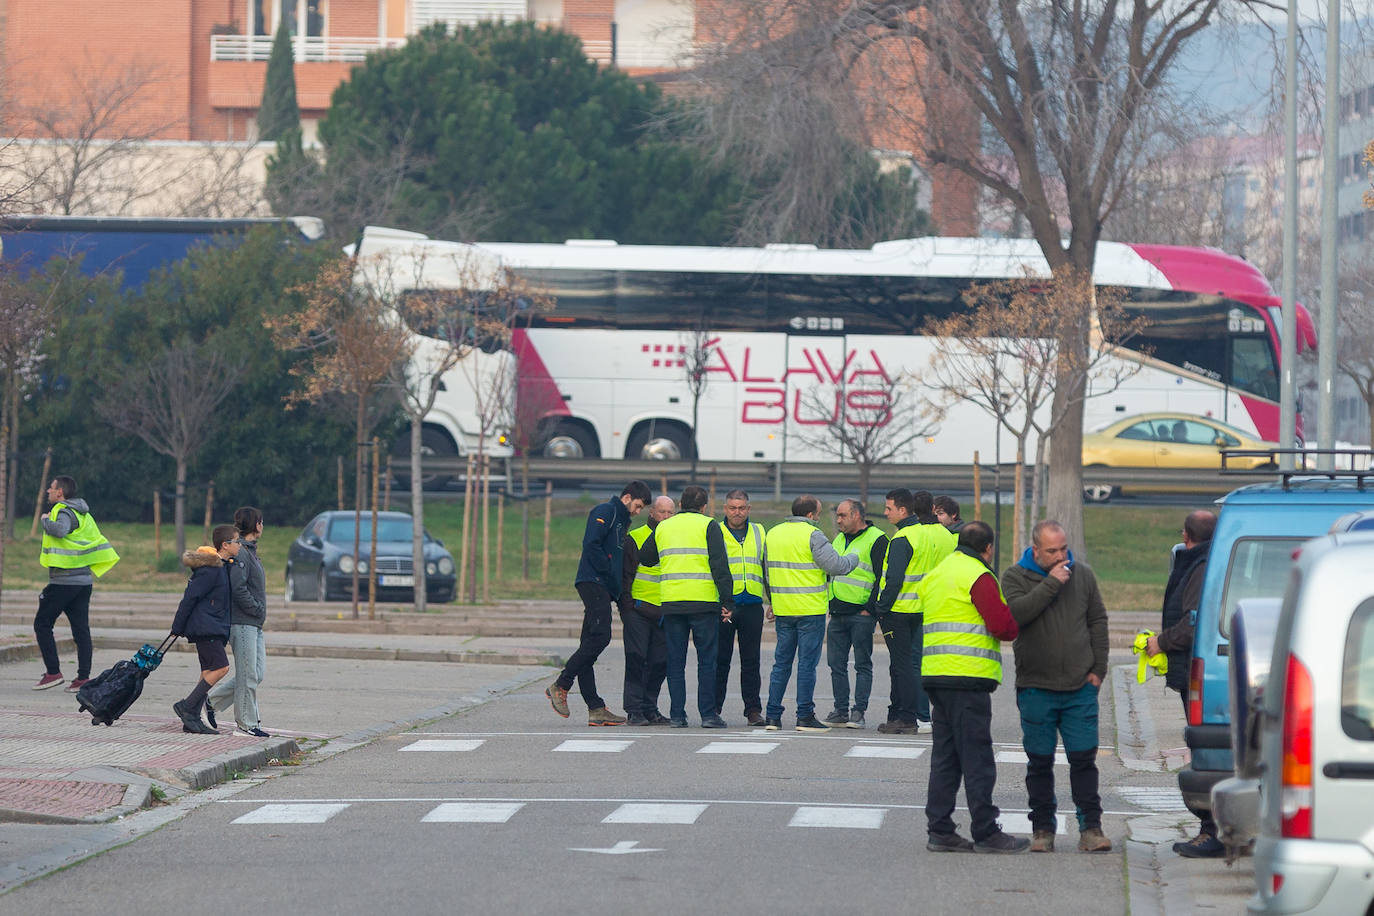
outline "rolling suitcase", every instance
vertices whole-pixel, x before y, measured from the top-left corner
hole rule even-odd
[[[157,648],[145,643],[131,659],[120,661],[85,684],[77,691],[81,712],[90,712],[92,719],[91,724],[110,726],[134,704],[141,694],[144,680],[158,667],[166,651],[170,649],[178,637],[169,634]]]

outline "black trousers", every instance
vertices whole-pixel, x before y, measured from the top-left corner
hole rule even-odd
[[[60,615],[66,614],[77,649],[78,661],[77,680],[90,677],[93,651],[89,625],[89,604],[93,585],[59,585],[50,583],[42,590],[33,626],[37,642],[48,674],[60,674],[60,661],[52,628]]]
[[[719,626],[715,681],[716,714],[722,713],[727,693],[735,640],[738,639],[740,662],[740,690],[745,714],[762,713],[760,661],[760,650],[764,619],[764,610],[762,604],[751,604],[736,608],[731,622],[721,622]]]
[[[889,671],[891,686],[891,695],[887,721],[917,722],[919,718],[926,718],[921,707],[928,704],[916,673],[921,651],[923,614],[891,613],[883,618],[883,636],[889,652]]]
[[[606,705],[597,692],[595,678],[594,665],[598,657],[611,641],[611,597],[607,589],[598,583],[580,582],[575,586],[584,604],[584,621],[581,629],[579,646],[565,666],[556,682],[563,689],[570,690],[576,680],[581,695],[589,710],[602,708]]]
[[[657,701],[667,672],[667,656],[666,643],[662,626],[635,610],[620,610],[620,618],[622,622],[625,657],[625,671],[623,689],[624,710],[626,715],[638,714],[648,716],[657,712]]]
[[[983,691],[927,687],[932,710],[933,738],[926,810],[930,835],[947,835],[957,830],[952,818],[959,786],[962,781],[971,821],[971,835],[975,842],[983,841],[1000,830],[997,821],[1000,812],[991,799],[996,780],[996,768],[991,736],[991,693]]]

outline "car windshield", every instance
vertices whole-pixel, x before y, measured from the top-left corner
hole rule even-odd
[[[392,541],[406,542],[412,539],[412,522],[408,519],[384,518],[379,520],[378,533],[378,540],[383,542]],[[352,543],[354,536],[354,523],[352,518],[344,518],[331,521],[327,540],[338,543]],[[365,516],[361,520],[360,534],[361,542],[371,542],[371,519]]]
[[[1281,597],[1286,589],[1293,552],[1306,538],[1240,538],[1233,544],[1222,600],[1219,628],[1222,635],[1229,638],[1231,620],[1238,602],[1251,597]]]

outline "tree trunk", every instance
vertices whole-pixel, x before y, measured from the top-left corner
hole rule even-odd
[[[417,414],[410,417],[410,446],[411,512],[413,519],[412,551],[414,586],[413,604],[416,611],[422,613],[426,611],[426,575],[423,552],[424,511],[421,465],[422,421]]]
[[[9,452],[7,448],[4,454],[0,454],[0,491],[0,508],[9,505],[12,488],[8,485],[9,479]],[[0,583],[3,581],[5,549],[12,520],[11,512],[6,511],[0,527]],[[7,397],[4,404],[0,406],[0,439],[7,441],[12,420],[10,414],[10,402]],[[14,378],[12,373],[8,382],[13,386]],[[3,587],[0,585],[0,597],[3,593]]]
[[[18,446],[19,424],[18,415],[20,399],[17,380],[12,378],[9,385],[10,399],[8,425],[8,454],[6,464],[6,490],[4,502],[5,512],[5,524],[3,529],[6,537],[12,537],[16,521],[17,501],[16,495],[19,472],[18,459]]]
[[[699,412],[700,392],[694,392],[693,397],[692,426],[690,442],[691,455],[690,480],[694,485],[697,481],[697,464],[698,460],[697,435],[699,420]]]
[[[1010,562],[1017,562],[1024,547],[1024,530],[1025,512],[1024,497],[1025,435],[1021,434],[1018,438],[1014,466],[1014,495],[1012,556]]]
[[[861,462],[859,466],[859,489],[860,501],[866,508],[868,503],[872,465],[868,462]],[[865,514],[867,510],[865,507]]]
[[[522,449],[522,499],[521,504],[522,522],[522,578],[525,582],[530,580],[529,562],[530,558],[529,479],[529,459]]]
[[[355,436],[355,487],[353,495],[354,509],[354,523],[352,587],[352,617],[357,620],[360,616],[359,605],[359,579],[358,561],[360,552],[361,498],[363,491],[363,458],[362,453],[365,424],[365,397],[359,393],[357,404]]]
[[[176,484],[174,506],[174,519],[176,554],[178,562],[185,551],[186,545],[185,523],[187,463],[186,458],[179,455],[176,459]]]
[[[1086,365],[1092,308],[1083,314],[1081,326],[1058,342],[1061,356],[1056,374],[1051,416],[1056,422],[1049,449],[1049,478],[1046,504],[1049,515],[1061,523],[1066,532],[1069,546],[1080,558],[1087,559],[1083,529],[1082,447],[1086,379],[1083,373],[1073,371],[1073,364]],[[1065,280],[1071,282],[1073,272],[1091,277],[1092,251],[1090,247],[1085,268],[1068,267],[1055,273],[1067,273]],[[1087,288],[1092,296],[1093,285],[1089,282]],[[1066,366],[1065,353],[1069,356]]]
[[[1040,510],[1044,501],[1043,478],[1044,459],[1046,444],[1046,437],[1041,435],[1037,437],[1037,443],[1034,456],[1030,516],[1032,526],[1041,517]]]

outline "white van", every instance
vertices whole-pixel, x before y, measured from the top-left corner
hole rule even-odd
[[[1249,902],[1250,913],[1374,914],[1374,534],[1346,533],[1314,539],[1301,546],[1283,602],[1264,699],[1262,731],[1261,833],[1255,848],[1256,893]]]

